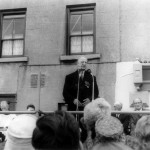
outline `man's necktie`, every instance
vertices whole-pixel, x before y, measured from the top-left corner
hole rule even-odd
[[[82,70],[80,73],[80,79],[82,79],[83,81],[84,73]]]

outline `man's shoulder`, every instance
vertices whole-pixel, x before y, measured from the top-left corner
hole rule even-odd
[[[146,108],[144,107],[143,106],[142,111],[150,111],[150,108]]]
[[[67,77],[72,77],[76,75],[77,73],[78,75],[78,71],[75,71],[69,74],[65,76]]]

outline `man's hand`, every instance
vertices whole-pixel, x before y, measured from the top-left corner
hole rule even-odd
[[[78,99],[74,99],[73,103],[76,105],[78,104],[78,106],[82,106],[82,104]]]
[[[84,106],[88,104],[89,102],[90,104],[90,100],[91,99],[87,98],[85,100],[84,98],[82,105]]]

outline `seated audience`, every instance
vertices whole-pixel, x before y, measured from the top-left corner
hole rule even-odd
[[[5,145],[4,150],[34,150],[33,146],[32,148],[31,140],[33,132],[34,128],[35,129],[37,117],[36,117],[32,115],[23,114],[25,115],[20,115],[15,118],[10,124],[7,131],[7,140]]]
[[[49,150],[47,149],[56,150],[76,150],[83,149],[81,144],[80,141],[79,127],[77,121],[76,123],[75,117],[71,114],[67,112],[63,111],[57,111],[54,113],[45,115],[39,118],[36,123],[36,127],[34,130],[32,139],[32,143],[33,147],[37,150]]]
[[[138,150],[150,150],[150,115],[146,115],[144,116],[138,120],[137,125],[136,123],[135,134],[140,144],[139,143],[139,147]]]
[[[27,104],[27,110],[30,111],[35,111],[35,106],[33,104],[29,104],[28,106]]]
[[[119,119],[120,121],[123,125],[125,135],[130,135],[130,123],[131,115],[127,114],[113,114],[111,115]],[[114,103],[114,110],[117,111],[121,111],[122,110],[122,106],[123,106],[121,102],[117,101]]]
[[[123,143],[122,140],[123,127],[121,123],[117,118],[110,116],[106,116],[106,117],[98,119],[96,122],[95,127],[97,141],[95,145],[93,146],[92,150],[131,150],[131,148],[130,148]]]
[[[87,137],[83,145],[86,150],[90,150],[95,142],[96,141],[95,136],[95,122],[96,122],[98,118],[103,118],[105,116],[110,116],[111,114],[111,107],[109,103],[103,98],[97,98],[97,99],[91,102],[85,106],[84,111],[84,119],[83,117],[82,121],[87,131]]]

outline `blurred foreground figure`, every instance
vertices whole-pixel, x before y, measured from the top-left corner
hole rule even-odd
[[[150,150],[150,115],[146,115],[144,116],[138,120],[138,121],[136,125],[135,132],[136,137],[137,137],[139,145],[138,150]]]
[[[98,139],[97,143],[93,146],[92,150],[131,150],[131,148],[130,148],[123,143],[122,141],[123,127],[121,123],[117,118],[111,116],[107,116],[102,119],[103,118],[101,118],[97,120],[95,125],[96,137]]]
[[[7,133],[7,129],[12,120],[17,116],[14,114],[0,114],[0,131],[6,138]],[[9,106],[7,101],[1,101],[0,105],[1,111],[6,112],[4,111],[9,111]],[[2,138],[2,141],[4,141],[4,138]]]
[[[84,147],[85,150],[91,150],[91,149],[96,142],[97,141],[96,137],[95,128],[95,123],[98,119],[102,119],[107,116],[110,116],[111,114],[111,107],[109,103],[103,98],[98,98],[96,99],[85,106],[84,111],[84,118],[82,119],[82,123],[83,123],[87,131],[87,136],[85,142],[83,143]]]
[[[32,142],[33,147],[37,150],[76,150],[83,149],[82,145],[80,141],[79,127],[73,115],[69,113],[62,111],[57,111],[54,113],[45,115],[38,119],[36,123],[36,127],[33,133]]]
[[[7,135],[7,140],[5,145],[4,150],[34,150],[34,148],[32,146],[31,142],[33,131],[36,125],[36,122],[37,118],[35,116],[31,115],[23,114],[25,115],[20,115],[15,118],[10,124],[8,128]]]

